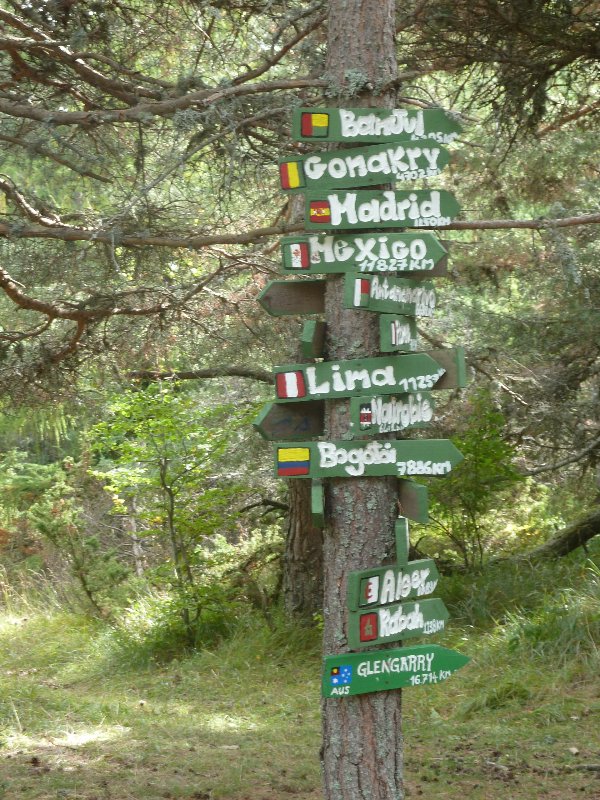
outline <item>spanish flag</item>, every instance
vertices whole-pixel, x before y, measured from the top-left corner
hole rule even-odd
[[[331,224],[331,210],[328,201],[324,200],[322,201],[311,201],[309,208],[309,220],[311,223],[322,224]]]
[[[277,448],[277,475],[283,477],[290,477],[304,475],[308,475],[310,470],[310,448],[304,447],[295,447],[291,448]]]
[[[327,137],[328,131],[329,115],[322,113],[308,113],[301,113],[301,135],[304,137]]]
[[[303,174],[301,162],[297,161],[288,161],[279,164],[281,188],[284,190],[294,189],[305,186],[304,174]]]

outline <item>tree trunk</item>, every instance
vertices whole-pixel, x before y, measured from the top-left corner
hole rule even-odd
[[[585,546],[588,541],[595,536],[600,534],[600,508],[583,518],[573,523],[561,531],[551,539],[522,556],[518,556],[513,560],[533,560],[547,558],[556,558],[564,556],[581,546]]]
[[[285,606],[287,613],[301,620],[311,621],[314,614],[321,611],[323,606],[323,531],[313,525],[311,510],[311,482],[304,480],[291,480],[289,484],[289,518],[285,549],[283,580],[283,592]]]
[[[326,800],[398,800],[402,799],[401,692],[394,690],[345,698],[325,700],[323,704],[323,765]],[[324,542],[324,649],[326,655],[347,652],[346,623],[346,585],[348,572],[381,564],[390,549],[396,515],[397,482],[395,478],[360,478],[356,479],[329,479],[327,487],[329,513]],[[337,87],[360,85],[362,93],[352,99],[351,106],[393,106],[393,99],[383,94],[373,95],[371,91],[395,78],[394,21],[395,4],[389,0],[331,0],[329,7],[328,53],[328,76]],[[327,360],[367,357],[379,354],[378,314],[344,309],[342,303],[343,277],[333,276],[328,281],[326,296]],[[348,401],[329,401],[326,408],[326,433],[328,438],[342,438],[348,434],[349,406]]]

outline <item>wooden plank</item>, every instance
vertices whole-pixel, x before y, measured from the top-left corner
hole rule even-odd
[[[304,324],[301,336],[301,352],[304,357],[313,359],[322,357],[323,355],[325,334],[326,330],[326,323],[323,321],[307,320]]]
[[[308,279],[296,281],[276,280],[269,282],[256,299],[268,313],[274,316],[324,313],[325,279]]]
[[[387,142],[371,146],[340,150],[325,151],[303,155],[285,156],[279,160],[280,189],[289,193],[297,193],[312,189],[332,189],[378,185],[395,182],[404,182],[437,176],[450,161],[450,153],[435,142],[422,141],[404,146],[400,144]]]
[[[469,662],[470,658],[459,653],[435,644],[425,644],[406,648],[395,648],[378,651],[359,653],[347,653],[325,657],[323,661],[322,690],[322,697],[342,697],[396,689],[411,686],[435,684],[447,679],[455,672]]]
[[[347,229],[375,229],[391,227],[419,227],[432,228],[449,225],[460,210],[460,206],[452,194],[443,190],[424,190],[404,191],[382,190],[377,191],[367,190],[339,191],[314,190],[305,192],[305,226],[306,230]]]
[[[349,573],[347,595],[348,609],[355,610],[374,607],[385,606],[412,598],[423,597],[435,591],[439,580],[439,573],[433,559],[420,559],[400,565],[392,565]]]
[[[319,479],[313,479],[311,489],[311,513],[313,525],[319,528],[323,528],[325,524],[325,503],[323,482]]]
[[[424,392],[382,395],[371,395],[350,398],[350,432],[356,435],[374,435],[398,432],[411,428],[423,428],[427,426],[433,417],[434,401],[430,392]]]
[[[411,520],[420,523],[426,523],[429,521],[428,506],[428,491],[427,487],[414,481],[401,479],[399,482],[399,489],[398,500],[400,513]]]
[[[408,563],[410,546],[409,529],[408,521],[405,516],[400,516],[395,523],[396,563],[400,566],[404,565]]]
[[[321,362],[313,364],[293,364],[274,367],[276,395],[280,401],[298,402],[313,399],[337,398],[359,396],[372,389],[378,395],[396,394],[431,389],[444,374],[443,370],[430,355],[423,353],[413,353],[343,361]]]
[[[322,234],[286,236],[281,239],[282,268],[285,273],[306,274],[336,274],[348,272],[387,273],[417,273],[426,277],[447,273],[448,242],[440,242],[435,235],[427,232],[387,233],[381,232],[366,234],[347,233],[338,235]]]
[[[358,276],[346,273],[344,284],[343,304],[345,308],[360,309],[377,312],[426,317],[433,316],[437,300],[433,283],[429,281],[417,281],[409,279],[390,276],[368,275],[362,274]]]
[[[312,437],[318,437],[323,434],[324,418],[324,405],[322,401],[315,400],[301,403],[283,403],[271,402],[264,405],[259,414],[252,423],[254,428],[265,439],[270,441],[285,440],[302,440]]]
[[[443,632],[449,613],[443,601],[437,597],[413,602],[402,603],[367,611],[348,611],[348,646],[353,649],[400,641],[406,639]]]
[[[466,368],[465,356],[463,347],[459,346],[457,347],[430,350],[425,351],[439,364],[443,367],[445,373],[436,384],[435,389],[465,388],[468,383],[468,378]]]
[[[425,476],[442,476],[448,474],[464,457],[450,440],[429,440],[371,441],[359,440],[355,441],[341,440],[310,442],[288,442],[275,445],[275,477],[298,478],[331,477],[374,477],[393,475],[398,477]]]
[[[379,319],[380,335],[380,350],[385,353],[390,352],[408,352],[417,350],[417,330],[415,318],[400,315],[386,314],[381,314]]]
[[[427,109],[341,108],[311,108],[304,107],[294,109],[292,119],[292,136],[295,141],[320,142],[345,142],[349,143],[390,141],[399,142],[418,142],[425,138],[445,144],[452,142],[458,135],[462,128],[455,115],[438,108]]]

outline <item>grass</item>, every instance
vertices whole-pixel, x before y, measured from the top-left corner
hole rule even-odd
[[[153,800],[157,798],[227,800],[316,800],[321,797],[318,751],[320,742],[318,632],[299,630],[277,618],[271,627],[258,617],[242,617],[233,636],[212,649],[167,663],[128,664],[118,638],[107,625],[63,610],[60,603],[40,597],[24,606],[13,596],[0,617],[0,798],[31,800]],[[598,575],[586,567],[577,573],[577,588],[562,585],[523,612],[514,605],[497,624],[474,629],[462,618],[440,642],[472,656],[472,662],[445,684],[407,690],[404,697],[405,773],[407,796],[439,800],[567,800],[600,798],[600,772],[577,768],[600,763],[600,697],[598,681]]]

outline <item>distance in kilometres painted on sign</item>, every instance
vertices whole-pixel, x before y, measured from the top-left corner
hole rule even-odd
[[[309,230],[344,229],[376,229],[388,227],[421,227],[432,228],[449,225],[460,210],[460,206],[452,194],[443,190],[383,191],[360,190],[339,192],[323,190],[306,192],[305,219],[305,227]]]
[[[430,272],[439,263],[445,260],[448,254],[445,246],[431,233],[380,233],[369,234],[315,235],[306,236],[300,235],[283,237],[281,241],[283,271],[287,273],[322,274],[336,274],[350,272],[392,272]]]
[[[326,698],[342,697],[395,689],[411,686],[435,684],[447,679],[455,672],[469,662],[470,658],[459,653],[435,644],[426,644],[405,648],[397,648],[380,651],[360,653],[349,653],[325,657],[323,663],[322,686],[322,695]]]
[[[300,108],[294,109],[292,119],[292,138],[297,141],[317,142],[345,142],[360,143],[389,141],[398,142],[412,142],[426,139],[445,144],[451,143],[462,130],[461,126],[455,116],[441,109],[399,109],[353,108]]]
[[[330,151],[301,156],[282,157],[279,164],[280,186],[282,190],[291,193],[303,192],[307,189],[330,189],[365,186],[430,178],[437,176],[450,161],[450,153],[435,143],[422,142],[410,145],[387,143],[348,150]]]
[[[358,440],[354,441],[342,440],[294,443],[282,443],[275,446],[275,477],[301,478],[329,477],[434,476],[447,475],[464,457],[450,440],[440,439],[427,440],[373,441]]]

